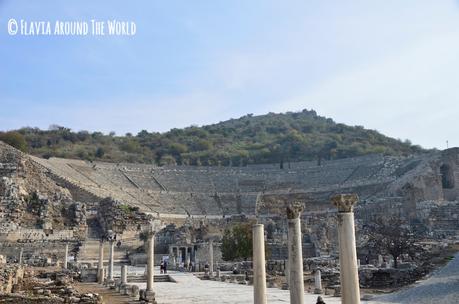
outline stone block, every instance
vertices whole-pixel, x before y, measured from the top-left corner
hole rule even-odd
[[[132,285],[130,288],[130,296],[136,299],[138,299],[139,298],[140,290],[138,286],[136,285]]]

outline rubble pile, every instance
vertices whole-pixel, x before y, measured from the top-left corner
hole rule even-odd
[[[74,274],[70,272],[62,272],[46,273],[38,275],[41,278],[33,277],[35,274],[29,272],[24,275],[23,279],[17,281],[17,282],[9,292],[0,293],[0,303],[11,303],[40,304],[69,303],[92,304],[102,304],[102,299],[98,294],[92,293],[81,294],[72,287],[73,278]]]
[[[27,155],[1,142],[0,143],[0,239],[8,233],[17,231],[21,229],[40,229],[47,230],[49,234],[53,230],[60,230],[65,229],[68,222],[63,216],[62,211],[73,200],[68,190],[60,186],[46,175],[46,170],[36,163]]]
[[[18,265],[2,264],[2,266],[0,269],[0,294],[3,293],[7,293],[11,292],[14,288],[15,285],[19,283],[22,279],[24,274],[23,269]]]

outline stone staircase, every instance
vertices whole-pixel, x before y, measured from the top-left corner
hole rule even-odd
[[[82,243],[79,249],[78,258],[78,262],[97,262],[99,257],[99,240],[95,239],[88,239]],[[124,248],[120,249],[115,244],[114,257],[114,262],[129,262],[126,256],[126,252]],[[106,264],[109,258],[109,244],[107,241],[104,246],[104,259]]]

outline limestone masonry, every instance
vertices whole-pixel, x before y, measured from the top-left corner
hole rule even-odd
[[[24,154],[0,142],[0,209],[0,238],[18,239],[35,238],[60,239],[79,237],[78,228],[84,228],[101,201],[107,197],[157,217],[173,222],[192,218],[221,219],[237,216],[274,218],[283,212],[284,205],[295,200],[305,204],[303,215],[307,222],[306,229],[312,229],[311,236],[315,242],[323,237],[322,248],[327,246],[327,231],[331,228],[319,219],[334,208],[328,203],[331,196],[338,193],[356,193],[361,198],[356,210],[357,219],[370,217],[370,213],[387,212],[402,212],[410,217],[426,221],[447,233],[457,228],[457,223],[452,216],[458,216],[457,200],[459,195],[459,148],[405,157],[374,155],[324,162],[319,166],[314,162],[291,163],[282,170],[276,164],[241,167],[195,167],[189,166],[161,167],[137,164],[116,164],[55,158],[43,159]],[[65,204],[70,214],[57,214],[57,204]],[[446,218],[440,216],[444,210],[451,215]],[[44,236],[46,229],[54,233]],[[437,228],[433,233],[440,233]]]
[[[395,261],[387,261],[377,252],[368,249],[368,235],[359,232],[377,219],[393,216],[406,218],[426,238],[438,241],[457,238],[459,227],[459,148],[402,157],[375,155],[329,161],[289,163],[280,168],[279,164],[255,165],[243,167],[159,166],[125,163],[119,164],[55,158],[43,159],[28,155],[0,142],[0,260],[39,266],[53,265],[71,269],[78,265],[83,280],[102,282],[115,287],[114,264],[148,265],[146,289],[139,294],[141,298],[154,302],[152,266],[167,258],[171,269],[205,271],[207,278],[220,279],[220,271],[230,270],[252,283],[251,262],[234,264],[223,263],[221,247],[224,230],[237,223],[262,223],[269,254],[267,260],[268,286],[274,286],[276,275],[286,276],[285,286],[291,290],[291,301],[301,301],[304,275],[314,271],[316,292],[333,288],[339,296],[339,275],[336,271],[338,255],[354,262],[340,273],[358,287],[356,276],[360,276],[360,286],[378,286],[387,282],[410,282],[413,272],[396,271],[396,275],[367,265],[389,265]],[[341,226],[345,213],[355,214],[355,251],[340,251],[339,244],[354,234],[353,219]],[[332,196],[358,203],[354,205],[330,204]],[[265,297],[264,286],[257,281],[261,303]],[[422,272],[405,263],[418,277]],[[342,297],[355,298],[359,294],[349,295],[344,293]],[[257,235],[259,252],[262,236]],[[360,267],[360,260],[365,260],[365,267]],[[108,269],[103,263],[109,259]],[[126,282],[119,286],[126,289]],[[236,275],[232,280],[241,279]]]

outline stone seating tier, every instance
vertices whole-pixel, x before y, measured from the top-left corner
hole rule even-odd
[[[48,160],[32,158],[58,176],[101,198],[110,196],[118,200],[150,212],[174,214],[227,215],[244,213],[253,214],[258,193],[277,191],[282,192],[328,192],[340,189],[359,189],[364,195],[369,197],[396,178],[394,172],[411,160],[407,158],[387,157],[379,155],[372,155],[361,157],[332,161],[326,161],[320,166],[313,162],[291,163],[289,168],[280,169],[272,166],[224,167],[194,167],[190,166],[158,167],[152,165],[130,164],[114,164],[52,158]]]

